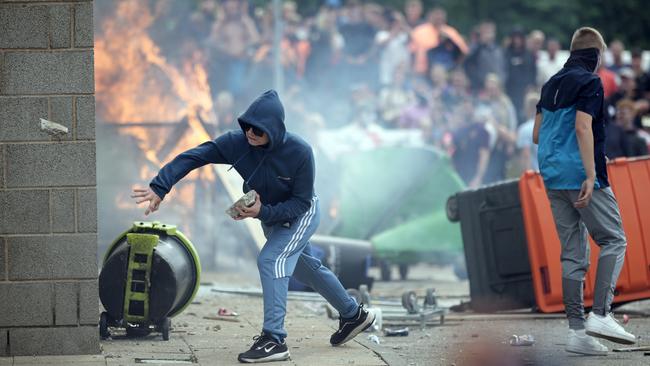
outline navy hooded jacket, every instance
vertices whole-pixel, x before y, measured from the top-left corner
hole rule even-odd
[[[576,111],[581,111],[592,116],[592,130],[594,141],[594,154],[596,177],[594,188],[599,189],[609,186],[606,167],[605,146],[605,129],[603,108],[604,100],[602,83],[595,71],[599,61],[599,50],[594,48],[572,51],[568,60],[560,71],[549,79],[542,89],[540,101],[537,106],[537,112],[542,114],[539,137],[538,159],[540,171],[547,189],[562,190],[580,190],[583,182],[586,178],[575,130]]]
[[[173,185],[194,169],[210,163],[217,164],[231,164],[245,181],[244,192],[254,189],[260,196],[262,204],[258,218],[267,225],[290,222],[302,215],[310,208],[314,192],[315,171],[313,153],[311,147],[297,135],[287,132],[284,123],[284,109],[275,90],[269,90],[256,99],[238,119],[239,123],[247,123],[264,131],[269,136],[269,143],[264,146],[253,146],[249,144],[243,130],[231,131],[180,154],[162,168],[150,184],[151,189],[162,199],[171,189]]]

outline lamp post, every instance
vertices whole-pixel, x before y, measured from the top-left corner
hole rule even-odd
[[[273,0],[274,29],[273,42],[273,60],[274,66],[273,70],[274,78],[274,87],[278,93],[282,94],[284,87],[284,80],[283,69],[281,59],[281,46],[283,27],[282,0]]]

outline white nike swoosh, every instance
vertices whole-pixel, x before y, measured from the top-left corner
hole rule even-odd
[[[260,350],[267,346],[267,345],[271,343],[272,342],[268,342],[263,345],[256,347],[256,350]]]
[[[267,353],[274,349],[276,346],[277,345],[274,345],[269,348],[264,348],[265,352],[267,352]]]

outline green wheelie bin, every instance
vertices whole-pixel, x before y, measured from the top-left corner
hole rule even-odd
[[[178,314],[188,306],[198,290],[201,270],[198,256],[193,244],[175,226],[156,222],[135,222],[131,228],[119,236],[111,245],[105,255],[99,278],[99,291],[100,299],[105,309],[100,318],[100,336],[104,339],[110,336],[109,327],[125,328],[128,336],[144,336],[154,331],[162,333],[163,340],[168,340],[171,323],[170,318]]]

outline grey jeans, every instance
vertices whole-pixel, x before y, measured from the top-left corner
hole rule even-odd
[[[547,192],[557,230],[562,247],[561,255],[563,286],[563,299],[570,328],[579,329],[584,328],[584,311],[583,286],[585,275],[589,267],[589,244],[587,236],[589,234],[600,248],[594,293],[593,312],[604,316],[609,311],[614,294],[615,285],[623,265],[626,247],[626,238],[622,227],[622,223],[617,202],[610,187],[594,190],[591,200],[587,207],[578,209],[573,206],[579,195],[579,190],[548,190]]]

